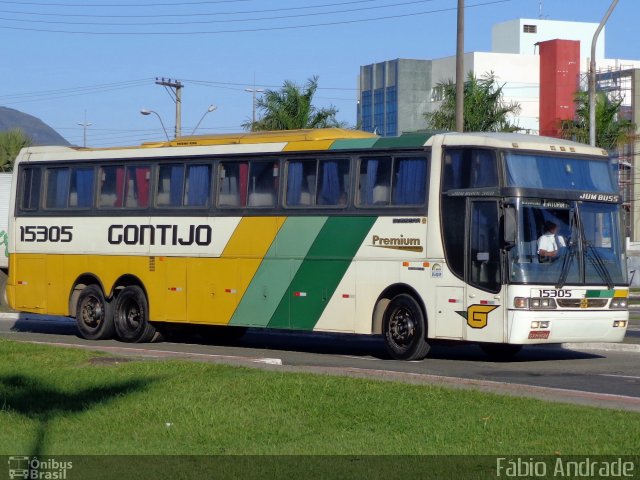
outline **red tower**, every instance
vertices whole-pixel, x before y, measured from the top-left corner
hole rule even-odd
[[[559,137],[560,124],[562,120],[570,120],[574,118],[575,112],[574,96],[579,87],[580,49],[580,41],[556,39],[539,43],[540,63],[539,127],[541,135]]]

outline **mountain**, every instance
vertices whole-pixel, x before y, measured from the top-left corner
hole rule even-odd
[[[54,130],[39,119],[28,114],[6,107],[0,107],[0,131],[6,131],[16,128],[20,129],[33,140],[33,145],[52,145],[67,146],[71,144]]]

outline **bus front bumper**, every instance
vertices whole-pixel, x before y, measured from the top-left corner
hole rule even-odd
[[[523,311],[510,310],[508,314],[508,343],[519,344],[530,344],[563,343],[568,342],[577,343],[598,342],[611,343],[623,341],[627,329],[629,316],[627,310],[599,310],[595,311],[573,310]]]

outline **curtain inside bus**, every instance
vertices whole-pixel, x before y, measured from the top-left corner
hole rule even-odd
[[[401,205],[420,204],[424,203],[426,180],[426,160],[423,158],[407,158],[397,160],[398,164],[398,168],[396,177],[397,181],[393,194],[393,203],[397,205]]]
[[[338,162],[334,161],[329,161],[321,163],[321,168],[323,169],[319,195],[318,200],[318,205],[338,205],[340,200],[340,189],[338,171]]]
[[[210,182],[211,175],[209,165],[195,165],[189,167],[188,174],[188,181],[187,204],[190,206],[204,206],[208,205]]]
[[[287,192],[286,201],[288,206],[297,206],[301,204],[301,199],[303,176],[303,166],[302,162],[297,161],[293,162],[289,162],[287,168]]]
[[[76,170],[75,174],[76,178],[77,206],[80,208],[90,208],[93,203],[93,198],[94,170],[91,168],[81,168]]]

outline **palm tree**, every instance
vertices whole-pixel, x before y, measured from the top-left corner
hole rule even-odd
[[[12,171],[14,162],[21,149],[32,145],[33,143],[32,139],[19,129],[12,129],[10,130],[0,132],[0,171],[7,172]]]
[[[493,72],[486,73],[479,79],[470,71],[464,86],[464,131],[493,131],[512,132],[520,129],[517,125],[510,122],[508,115],[517,115],[520,111],[520,105],[515,102],[505,103],[503,99],[503,85],[498,84]],[[438,110],[424,114],[428,124],[429,129],[455,131],[455,118],[456,86],[452,79],[438,84],[436,88],[441,91],[443,100]]]
[[[631,141],[635,134],[636,126],[629,120],[622,118],[619,113],[623,99],[612,99],[604,92],[596,92],[596,145],[608,151],[616,150],[620,146]],[[589,127],[589,96],[587,91],[580,91],[575,94],[576,111],[574,120],[566,120],[561,122],[561,134],[563,138],[587,144],[590,142]]]
[[[306,129],[311,128],[344,127],[343,123],[338,122],[335,117],[338,111],[334,106],[318,109],[312,105],[313,97],[318,87],[318,76],[314,76],[308,80],[304,87],[300,87],[291,81],[285,81],[283,86],[279,91],[271,90],[266,90],[262,96],[256,100],[256,107],[261,113],[260,118],[254,122],[250,121],[243,124],[243,128],[252,131]]]

